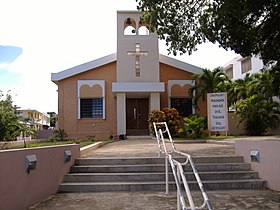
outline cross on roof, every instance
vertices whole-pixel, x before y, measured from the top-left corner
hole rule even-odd
[[[128,50],[127,55],[134,56],[135,56],[135,71],[136,77],[140,77],[140,56],[146,56],[148,55],[148,51],[140,51],[140,45],[141,44],[137,43],[135,45],[135,51],[129,51]]]

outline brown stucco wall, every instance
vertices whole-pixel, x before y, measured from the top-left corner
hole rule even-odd
[[[30,206],[35,204],[43,200],[56,193],[59,185],[62,181],[65,174],[69,172],[70,168],[74,163],[76,158],[80,157],[80,146],[75,144],[71,145],[48,147],[21,149],[0,151],[0,196],[0,209],[11,210],[19,210],[26,209]],[[33,154],[37,155],[37,164],[35,170],[31,170],[29,174],[25,171],[25,156]],[[70,162],[64,163],[64,150],[71,150],[71,158]]]
[[[85,72],[60,81],[58,83],[59,88],[58,92],[59,98],[58,105],[59,103],[58,112],[58,124],[60,129],[65,129],[69,136],[69,138],[85,139],[89,136],[96,136],[96,139],[104,140],[108,138],[108,133],[111,133],[115,136],[117,132],[116,105],[116,98],[112,92],[112,82],[116,82],[116,61]],[[105,80],[105,101],[106,119],[78,119],[78,92],[77,82],[79,80]],[[165,82],[165,92],[161,94],[161,108],[168,107],[168,80],[192,80],[192,73],[164,64],[160,63],[160,82]],[[204,116],[206,113],[206,102],[201,102],[200,100],[199,105],[201,107],[200,111]]]
[[[63,80],[58,82],[59,90],[58,92],[59,96],[59,107],[58,112],[59,118],[59,128],[65,129],[68,134],[70,138],[86,139],[88,135],[89,136],[96,136],[96,139],[107,139],[109,132],[115,135],[117,131],[116,126],[116,99],[112,92],[112,82],[116,82],[116,62],[113,62],[106,65],[97,68],[74,76]],[[78,94],[77,81],[79,80],[105,80],[105,119],[78,119]]]
[[[192,80],[193,78],[192,76],[193,74],[177,68],[161,63],[160,64],[160,81],[165,83],[165,92],[163,93],[161,93],[161,108],[168,107],[168,80]],[[196,110],[197,113],[202,115],[205,116],[206,116],[207,112],[207,105],[206,101],[204,102],[201,100],[199,100],[198,105],[200,108],[200,110]]]

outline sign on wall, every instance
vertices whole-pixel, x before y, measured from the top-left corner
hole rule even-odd
[[[227,104],[227,93],[223,92],[221,93],[209,93],[207,94],[208,114],[208,131],[228,131],[228,123]]]

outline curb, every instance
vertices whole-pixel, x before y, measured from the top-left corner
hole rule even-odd
[[[91,144],[84,147],[80,148],[80,155],[81,157],[86,154],[93,151],[94,150],[98,148],[103,146],[109,142],[97,142],[92,144]]]

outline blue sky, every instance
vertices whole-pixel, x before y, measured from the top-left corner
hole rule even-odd
[[[10,85],[14,85],[18,82],[20,78],[20,74],[9,70],[9,67],[11,63],[16,60],[16,58],[22,54],[22,50],[20,47],[10,46],[0,46],[0,82],[1,86],[5,87],[9,87]]]
[[[136,10],[136,4],[135,0],[105,0],[99,1],[83,0],[0,0],[0,47],[0,89],[5,92],[9,90],[15,104],[25,109],[36,109],[43,112],[53,111],[57,112],[57,86],[51,82],[51,73],[55,73],[107,55],[116,52],[116,14],[117,10]],[[197,51],[190,55],[177,56],[175,58],[200,67],[213,69],[218,66],[223,65],[237,56],[235,53],[226,51],[210,43],[199,46]],[[160,53],[167,55],[167,51],[164,42],[160,42],[159,47]]]

